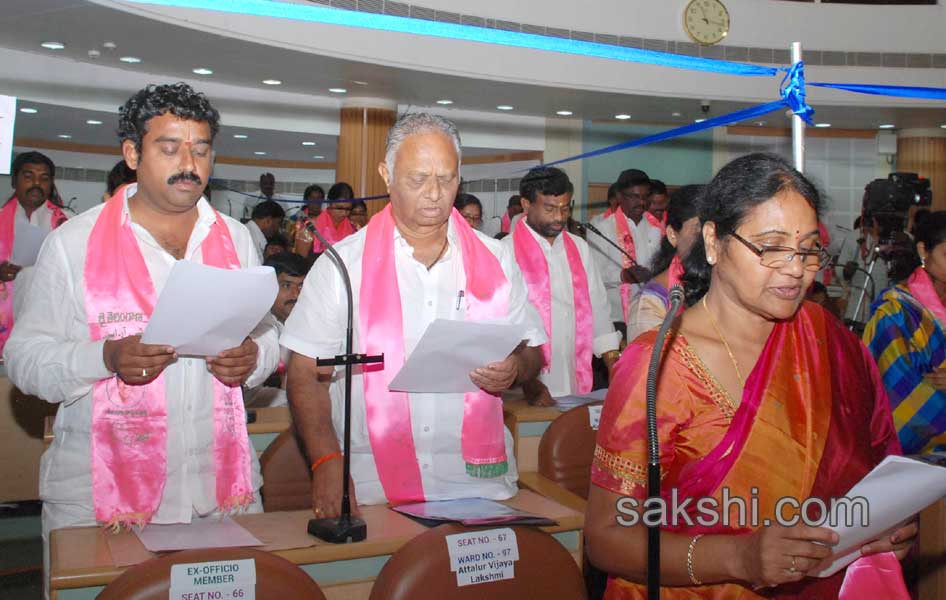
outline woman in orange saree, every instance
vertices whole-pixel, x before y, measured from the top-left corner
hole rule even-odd
[[[800,517],[798,506],[808,498],[830,499],[842,495],[888,454],[900,452],[884,389],[872,359],[858,339],[819,306],[803,302],[805,291],[827,259],[818,241],[818,193],[803,176],[777,156],[756,154],[737,159],[722,169],[707,188],[700,212],[704,239],[692,250],[687,267],[687,297],[701,299],[684,313],[668,341],[657,392],[662,495],[670,508],[661,535],[661,598],[839,598],[846,572],[826,578],[812,578],[830,553],[837,535],[825,528],[775,521]],[[656,335],[649,331],[631,344],[617,364],[600,422],[586,522],[586,543],[593,564],[612,574],[605,599],[645,598],[646,529],[639,519],[648,512],[644,506],[648,455],[645,412],[646,368]],[[895,593],[905,593],[897,559],[908,551],[917,528],[912,523],[861,550],[879,558],[852,568]],[[781,498],[794,498],[798,502],[777,508]]]

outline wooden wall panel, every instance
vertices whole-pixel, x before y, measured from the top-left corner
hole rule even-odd
[[[946,138],[914,137],[898,138],[897,151],[897,172],[914,172],[925,178],[930,180],[933,195],[932,206],[933,210],[946,210]]]
[[[357,197],[378,195],[386,193],[386,186],[378,173],[377,166],[384,159],[386,135],[396,119],[396,111],[372,108],[347,107],[340,110],[340,131],[336,164],[336,180],[350,183]],[[368,203],[369,215],[375,214],[385,206],[386,202],[381,200]]]

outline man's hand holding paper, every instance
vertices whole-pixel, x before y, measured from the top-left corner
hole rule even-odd
[[[258,354],[258,345],[248,336],[241,345],[236,347],[225,350],[215,356],[210,356],[206,358],[208,370],[220,381],[229,386],[234,387],[242,385],[252,373],[256,367]]]

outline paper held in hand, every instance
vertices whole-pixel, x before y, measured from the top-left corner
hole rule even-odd
[[[909,519],[934,502],[942,500],[946,494],[946,469],[900,456],[888,456],[846,494],[841,502],[828,503],[828,521],[823,525],[839,533],[840,541],[835,547],[835,558],[828,566],[816,575],[820,577],[830,576],[860,557],[860,548],[867,543],[889,534],[902,523]],[[853,522],[844,522],[853,517]]]
[[[228,270],[183,260],[175,263],[164,287],[141,339],[141,343],[173,346],[180,356],[214,356],[225,350],[239,346],[270,310],[278,291],[277,277],[272,267],[255,267],[246,269]]]
[[[42,245],[49,232],[40,227],[32,225],[28,222],[17,219],[15,223],[15,232],[14,243],[10,259],[11,263],[24,267],[34,266]]]
[[[518,345],[524,337],[525,329],[523,325],[504,324],[438,319],[430,324],[401,369],[390,383],[389,389],[395,391],[422,393],[458,393],[474,392],[479,389],[470,379],[469,374],[476,369],[505,359]]]

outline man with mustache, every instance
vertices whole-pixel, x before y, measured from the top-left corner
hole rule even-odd
[[[182,83],[142,88],[120,110],[119,133],[123,158],[137,173],[137,183],[121,187],[111,199],[73,219],[50,235],[40,256],[18,322],[4,352],[9,378],[23,391],[60,404],[54,427],[54,440],[42,458],[40,492],[43,503],[43,540],[47,568],[49,533],[51,529],[100,524],[117,528],[133,524],[190,522],[194,517],[240,510],[261,511],[259,463],[248,439],[241,385],[257,385],[275,370],[279,358],[276,331],[269,314],[241,344],[212,357],[179,356],[173,347],[141,343],[140,337],[176,261],[188,260],[219,268],[236,269],[260,265],[247,228],[213,209],[202,194],[212,168],[212,144],[219,127],[219,114],[206,97]]]
[[[68,217],[51,200],[54,188],[55,166],[51,159],[41,153],[33,151],[20,154],[14,159],[11,171],[11,183],[15,191],[0,211],[0,351],[1,353],[13,327],[13,305],[14,283],[23,266],[11,262],[18,227],[30,226],[38,228],[47,234],[65,221]]]
[[[605,289],[586,242],[565,230],[572,208],[573,186],[566,174],[555,167],[533,169],[520,181],[520,192],[524,224],[514,228],[512,233],[501,242],[512,250],[526,282],[530,301],[537,309],[543,321],[549,342],[542,346],[545,364],[538,377],[523,384],[523,389],[530,403],[546,406],[553,404],[554,397],[591,392],[593,382],[592,356],[600,356],[609,370],[619,356],[620,335],[612,325]]]

